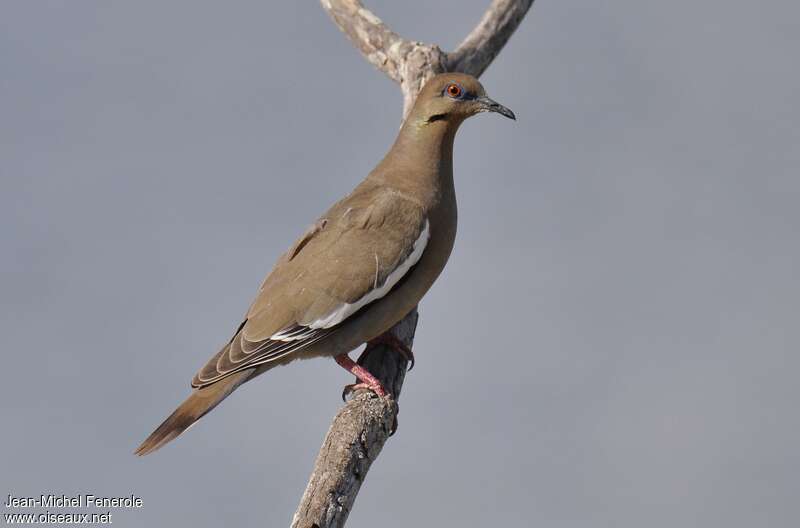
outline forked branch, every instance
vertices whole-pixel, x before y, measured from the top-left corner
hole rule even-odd
[[[367,60],[400,85],[404,98],[403,117],[407,115],[419,91],[431,76],[447,71],[459,71],[479,77],[499,53],[516,29],[533,3],[533,0],[494,0],[478,24],[454,52],[446,53],[437,46],[406,39],[394,32],[378,17],[357,0],[321,0],[321,4],[337,25],[361,52]]]
[[[366,349],[359,360],[390,391],[391,397],[379,398],[372,393],[360,390],[337,414],[324,440],[307,487],[292,521],[292,528],[343,528],[368,470],[396,425],[398,409],[397,402],[404,379],[407,361],[400,353],[384,344]],[[453,53],[445,53],[438,46],[407,40],[394,32],[358,0],[321,0],[322,6],[368,61],[399,83],[404,97],[403,118],[408,114],[418,93],[430,77],[446,71],[459,71],[478,76],[483,73],[509,39],[531,6],[534,0],[494,0],[479,23]],[[410,348],[413,341],[418,315],[415,309],[389,331]]]

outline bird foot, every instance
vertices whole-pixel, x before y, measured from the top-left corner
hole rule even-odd
[[[412,350],[399,339],[390,333],[387,332],[367,342],[367,347],[372,347],[380,345],[385,345],[391,348],[403,356],[409,363],[408,372],[415,366],[415,358]]]
[[[341,354],[334,357],[335,361],[341,366],[353,374],[359,379],[358,383],[346,385],[343,389],[342,394],[342,400],[346,402],[347,396],[356,390],[363,389],[371,390],[380,397],[386,396],[387,392],[383,384],[363,367],[352,361],[347,354]],[[393,436],[396,433],[398,425],[397,414],[398,411],[395,407],[395,413],[392,425],[389,432],[389,436]]]
[[[386,396],[387,392],[383,384],[362,366],[356,363],[346,354],[340,354],[334,358],[338,364],[353,374],[359,381],[358,383],[345,386],[342,393],[342,399],[346,401],[346,396],[356,390],[361,389],[367,389],[372,391],[380,397]]]
[[[360,382],[358,383],[345,385],[343,389],[342,396],[342,400],[346,401],[347,396],[356,391],[360,389],[366,389],[372,391],[379,396],[382,397],[386,395],[386,391],[381,384],[373,385],[368,383]]]

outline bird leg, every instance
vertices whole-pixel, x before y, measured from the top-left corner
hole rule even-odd
[[[415,366],[415,358],[412,350],[399,339],[391,333],[386,332],[367,342],[368,348],[380,345],[385,345],[391,348],[403,356],[409,363],[408,372]]]
[[[345,400],[346,395],[354,391],[362,388],[371,390],[381,397],[386,396],[386,391],[381,382],[362,366],[357,364],[349,357],[347,353],[343,353],[334,357],[335,361],[346,370],[355,375],[359,383],[348,385],[345,386],[342,394],[342,399]]]

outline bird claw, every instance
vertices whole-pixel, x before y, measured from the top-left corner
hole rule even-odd
[[[386,397],[386,391],[380,383],[375,384],[371,384],[363,382],[358,383],[345,385],[342,392],[342,399],[345,403],[347,400],[347,396],[360,389],[365,389],[370,390],[380,397]]]
[[[343,401],[346,401],[346,396],[352,392],[359,389],[367,389],[372,391],[380,397],[386,396],[386,390],[380,381],[376,378],[367,370],[362,366],[352,361],[346,353],[334,357],[335,361],[341,366],[357,377],[358,383],[348,385],[344,387],[342,394]]]
[[[406,371],[411,371],[415,365],[415,357],[412,350],[399,339],[391,333],[385,333],[370,341],[366,344],[371,347],[379,345],[385,345],[393,349],[406,359],[410,363]]]

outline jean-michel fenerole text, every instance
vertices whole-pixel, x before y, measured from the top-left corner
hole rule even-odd
[[[144,505],[142,498],[132,495],[121,497],[105,497],[89,494],[66,495],[44,494],[37,496],[15,496],[9,493],[5,503],[6,508],[87,508],[140,508]]]

